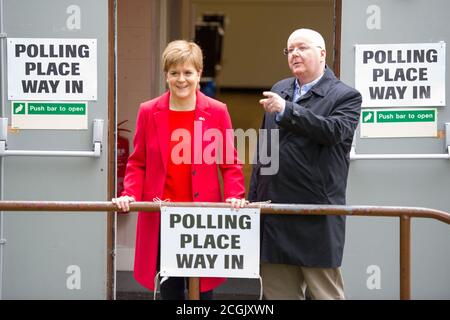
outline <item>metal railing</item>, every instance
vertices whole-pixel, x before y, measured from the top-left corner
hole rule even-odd
[[[35,156],[54,157],[85,157],[100,158],[102,150],[103,137],[103,133],[104,119],[93,119],[92,143],[93,151],[86,151],[42,150],[10,150],[7,148],[8,126],[8,118],[0,118],[0,157],[13,156]]]
[[[250,203],[245,207],[252,208],[260,208],[262,214],[292,214],[315,215],[332,215],[394,217],[400,218],[400,300],[411,300],[411,218],[429,218],[438,220],[445,223],[450,224],[450,213],[429,208],[409,207],[381,206],[351,206],[317,205],[280,204],[262,203]],[[0,201],[0,211],[59,211],[68,212],[91,211],[104,211],[111,212],[116,211],[116,206],[111,202],[78,202],[56,201],[49,202],[41,201]],[[199,207],[220,208],[229,207],[229,204],[223,203],[212,203],[198,202],[192,203],[170,202],[164,202],[164,206],[175,207]],[[135,202],[130,204],[130,211],[160,211],[160,202]],[[199,300],[199,278],[189,278],[189,299],[194,300]]]
[[[450,146],[447,146],[447,153],[437,154],[357,154],[354,147],[351,148],[350,155],[350,160],[354,161],[355,160],[408,160],[417,159],[421,160],[432,159],[441,159],[450,160]]]
[[[419,154],[356,154],[356,132],[352,145],[350,153],[350,160],[410,160],[417,159],[421,160],[428,159],[443,159],[450,160],[450,123],[448,122],[444,124],[444,153],[423,154],[417,153]]]

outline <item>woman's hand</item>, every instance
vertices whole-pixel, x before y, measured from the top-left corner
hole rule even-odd
[[[129,204],[130,203],[135,201],[135,199],[133,197],[129,196],[120,196],[122,197],[114,198],[113,197],[112,201],[118,208],[118,209],[123,211],[124,212],[129,212],[130,209]]]
[[[237,211],[240,209],[238,208],[243,208],[245,205],[249,203],[245,198],[241,199],[235,198],[230,198],[226,199],[226,201],[227,203],[231,203],[232,210],[233,209]]]

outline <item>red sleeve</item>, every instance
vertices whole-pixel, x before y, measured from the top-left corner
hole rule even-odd
[[[124,179],[124,190],[121,195],[124,196],[126,195],[134,197],[136,201],[141,201],[143,190],[146,166],[146,140],[145,136],[146,130],[146,122],[147,116],[145,111],[148,110],[141,105],[137,116],[136,129],[133,143],[134,145],[134,149],[129,158],[127,163],[125,176]]]

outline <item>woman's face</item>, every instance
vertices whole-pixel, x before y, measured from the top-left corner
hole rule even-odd
[[[185,100],[194,97],[196,92],[197,87],[200,81],[201,72],[195,69],[192,63],[186,62],[184,64],[180,64],[169,67],[166,75],[167,81],[172,98],[179,100]]]

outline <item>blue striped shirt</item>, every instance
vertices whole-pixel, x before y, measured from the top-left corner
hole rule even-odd
[[[323,75],[323,74],[316,79],[311,82],[308,83],[301,86],[300,85],[297,78],[295,81],[294,84],[294,93],[293,102],[296,102],[299,98],[305,94],[318,82],[319,82]],[[280,121],[285,109],[282,110],[284,111],[277,113],[276,118],[276,122]]]

